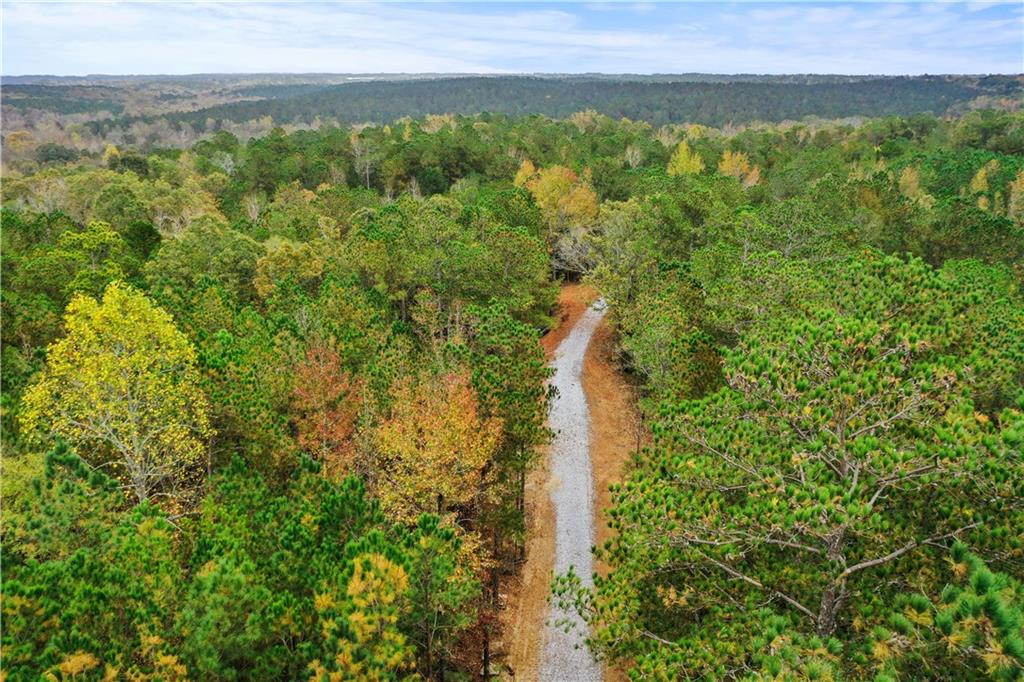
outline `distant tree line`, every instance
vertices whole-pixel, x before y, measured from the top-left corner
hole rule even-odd
[[[649,121],[653,125],[685,121],[717,126],[754,120],[777,121],[814,116],[821,117],[907,115],[917,112],[943,113],[951,104],[983,94],[978,88],[943,78],[891,78],[845,83],[780,84],[770,83],[672,83],[514,77],[481,77],[400,82],[364,82],[330,86],[307,92],[297,86],[293,95],[266,101],[237,102],[207,109],[169,115],[170,121],[194,123],[210,118],[239,121],[268,115],[280,122],[330,117],[342,122],[385,122],[404,116],[421,117],[428,114],[493,112],[514,115],[542,114],[560,119],[587,107],[610,117]]]

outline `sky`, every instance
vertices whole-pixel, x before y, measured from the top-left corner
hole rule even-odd
[[[2,8],[2,73],[6,75],[51,74],[61,75],[292,72],[371,73],[422,72],[527,73],[846,73],[853,74],[1024,73],[1024,0],[1008,3],[968,2],[849,2],[501,3],[223,2],[4,2]]]

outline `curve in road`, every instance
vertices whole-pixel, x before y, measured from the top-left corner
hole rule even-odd
[[[557,349],[550,366],[555,370],[550,382],[559,392],[550,407],[549,424],[554,434],[550,452],[551,472],[554,484],[551,496],[555,512],[555,551],[554,572],[564,575],[572,566],[585,585],[592,586],[593,498],[592,468],[590,454],[590,413],[582,384],[584,357],[594,332],[606,312],[603,302],[599,300],[586,311]],[[601,682],[601,665],[594,660],[583,642],[587,629],[577,615],[564,612],[551,603],[540,660],[540,679],[545,682]],[[576,625],[567,633],[554,623],[570,620]]]

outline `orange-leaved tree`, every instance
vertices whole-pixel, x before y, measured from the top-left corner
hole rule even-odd
[[[305,361],[296,368],[293,407],[296,413],[296,424],[300,446],[323,464],[323,472],[329,476],[342,476],[351,471],[354,457],[353,437],[360,404],[361,387],[342,366],[337,350],[322,342],[315,342],[307,351]]]

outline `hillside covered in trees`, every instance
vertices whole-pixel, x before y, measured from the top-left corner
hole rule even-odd
[[[604,91],[602,81],[460,80],[318,86],[326,90],[165,115],[170,127],[196,121],[205,139],[112,138],[123,114],[81,123],[95,149],[27,130],[6,133],[2,195],[3,679],[264,680],[470,680],[492,672],[505,590],[527,543],[523,485],[548,440],[549,370],[538,337],[558,322],[554,302],[561,280],[584,280],[603,295],[617,333],[618,359],[639,384],[647,443],[635,453],[606,513],[613,537],[594,552],[607,570],[590,589],[572,573],[555,577],[552,598],[583,616],[590,651],[632,679],[1015,680],[1024,675],[1024,291],[1024,114],[996,109],[932,116],[1003,85],[952,79],[873,79],[855,83],[637,83]],[[270,115],[278,122],[319,114],[347,123],[377,118],[379,125],[326,125],[240,138],[215,121]],[[730,122],[855,114],[878,118],[722,126]],[[488,107],[499,90],[509,113],[424,115]],[[550,117],[515,115],[551,94]],[[582,96],[594,109],[568,111]]]
[[[684,121],[713,126],[821,118],[856,118],[931,113],[935,115],[960,114],[979,108],[1018,108],[1024,98],[1024,82],[1020,76],[927,76],[903,77],[805,75],[570,75],[502,76],[419,74],[226,74],[184,76],[7,77],[3,78],[5,133],[28,137],[12,146],[43,145],[43,159],[59,154],[101,153],[106,144],[127,145],[146,150],[162,147],[185,148],[224,129],[240,138],[263,137],[278,125],[294,130],[317,129],[322,125],[384,124],[405,116],[416,118],[445,113],[469,115],[486,112],[516,116],[539,115],[561,119],[589,108],[605,116],[645,121],[656,126]]]

